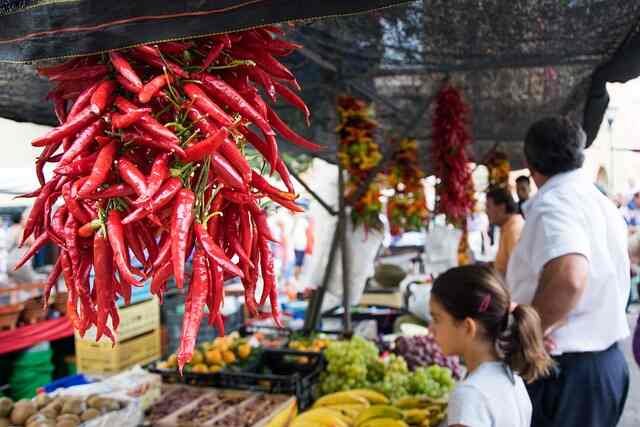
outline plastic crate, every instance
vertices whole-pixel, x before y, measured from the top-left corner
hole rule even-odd
[[[297,400],[299,409],[303,410],[311,406],[315,398],[315,387],[324,368],[325,362],[322,353],[309,353],[285,350],[267,350],[263,351],[259,365],[253,371],[239,372],[222,371],[214,374],[202,374],[185,371],[182,377],[177,370],[157,369],[156,364],[148,366],[149,371],[162,375],[164,383],[182,383],[199,386],[265,392],[269,393],[294,395]],[[303,370],[299,364],[292,362],[289,358],[302,356],[309,357],[309,363]]]
[[[182,325],[184,314],[184,295],[176,291],[177,292],[170,292],[165,295],[164,301],[161,307],[162,323],[166,327],[167,341],[167,345],[165,351],[165,356],[175,352],[178,348],[182,331]],[[239,309],[229,315],[223,315],[223,319],[225,327],[225,332],[228,333],[238,330],[243,326],[244,318],[242,307],[239,307]],[[205,311],[198,334],[197,343],[214,340],[218,335],[217,330],[212,326],[208,325],[208,317]]]
[[[116,333],[116,338],[118,342],[122,342],[134,337],[156,330],[160,327],[160,307],[156,298],[134,304],[118,309],[120,321],[119,327]],[[82,339],[95,341],[97,330],[95,327],[90,327]],[[100,342],[112,342],[106,337],[102,337]],[[108,323],[111,328],[111,318]],[[80,338],[76,333],[76,338]]]
[[[111,374],[119,372],[135,364],[147,364],[160,358],[161,354],[160,329],[157,329],[153,331],[126,341],[120,342],[113,347],[110,342],[98,342],[81,339],[75,340],[77,368],[78,372],[94,374]]]

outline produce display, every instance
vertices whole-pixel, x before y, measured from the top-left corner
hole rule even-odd
[[[322,351],[327,348],[331,340],[325,338],[311,337],[302,337],[300,338],[292,339],[287,346],[289,349],[303,352],[313,352],[317,353]],[[299,356],[295,358],[297,363],[302,364],[308,364],[310,361],[307,356]]]
[[[472,143],[470,134],[469,107],[465,104],[460,92],[448,84],[437,94],[436,105],[432,121],[432,134],[431,155],[434,168],[434,173],[439,180],[436,189],[437,197],[436,212],[447,215],[447,220],[453,223],[458,223],[468,215],[473,207],[474,203],[472,180],[471,171],[468,164],[469,158],[467,151]]]
[[[45,244],[52,241],[62,251],[47,281],[45,302],[58,277],[63,276],[69,293],[67,314],[80,335],[95,324],[98,338],[106,336],[116,341],[107,321],[117,328],[119,320],[115,302],[118,295],[130,299],[131,288],[151,279],[151,292],[161,297],[167,281],[172,275],[178,288],[185,288],[185,260],[192,258],[193,269],[187,294],[181,344],[177,357],[180,369],[191,359],[204,305],[209,307],[209,322],[222,331],[223,280],[236,276],[242,279],[248,311],[253,317],[272,318],[279,324],[277,292],[269,241],[273,241],[261,203],[267,199],[293,211],[299,211],[289,173],[277,150],[276,135],[311,151],[319,147],[292,131],[271,106],[279,98],[301,111],[307,122],[311,113],[296,92],[300,88],[293,74],[278,59],[301,47],[282,38],[283,31],[275,26],[178,42],[165,42],[69,60],[61,64],[38,68],[38,72],[55,84],[50,94],[60,125],[32,141],[32,145],[43,149],[35,164],[41,188],[22,196],[36,198],[26,224],[22,241],[32,236],[36,240],[16,268],[33,256]],[[286,189],[277,188],[251,167],[243,150],[249,144],[264,157],[264,168],[278,174]],[[47,182],[43,172],[46,163],[56,164],[52,176]],[[264,284],[261,295],[255,295],[259,276]],[[132,267],[131,252],[143,268]],[[92,269],[95,275],[92,286],[89,277]],[[269,301],[270,311],[261,309]]]
[[[428,217],[428,211],[423,183],[424,174],[420,168],[418,159],[417,144],[416,139],[404,139],[398,142],[394,142],[397,146],[393,154],[391,165],[387,174],[387,181],[390,188],[394,190],[394,194],[387,200],[387,214],[391,235],[398,235],[410,231],[420,231],[425,227]]]
[[[339,124],[337,130],[339,137],[339,144],[337,157],[341,167],[348,172],[349,176],[345,186],[345,197],[349,199],[367,177],[370,171],[383,159],[378,145],[374,140],[374,131],[378,126],[374,119],[374,112],[373,107],[362,100],[349,96],[339,96],[338,101],[338,110]],[[359,200],[353,201],[351,215],[354,225],[362,224],[367,228],[381,229],[381,224],[378,216],[382,209],[380,198],[381,182],[375,181],[370,184],[363,197]]]
[[[413,371],[421,367],[433,365],[441,366],[449,369],[455,379],[461,379],[463,375],[462,368],[458,357],[446,357],[442,352],[432,335],[422,335],[409,337],[403,336],[398,337],[395,341],[394,353],[404,358],[407,363],[409,369]]]
[[[295,415],[295,398],[284,395],[255,393],[243,391],[235,391],[207,388],[198,389],[181,386],[167,392],[156,405],[151,407],[145,421],[145,425],[163,427],[176,426],[183,427],[206,426],[244,427],[263,426],[268,422],[281,418],[288,420],[290,416]],[[191,399],[174,399],[173,396],[192,393],[195,389],[200,392],[196,395],[191,394]],[[164,405],[165,397],[171,400],[171,405]]]
[[[446,397],[455,384],[449,369],[435,365],[419,368],[414,371],[410,372],[404,359],[396,355],[391,355],[385,358],[381,358],[377,347],[373,343],[357,336],[347,341],[337,341],[330,343],[324,353],[327,364],[326,371],[322,374],[319,385],[320,395],[355,389],[369,388],[377,391],[392,399],[415,395],[425,395],[435,399]]]
[[[230,369],[235,367],[240,368],[244,366],[252,359],[258,356],[258,352],[252,348],[247,339],[240,338],[236,333],[227,336],[215,338],[213,341],[201,343],[194,352],[190,361],[185,365],[184,370],[188,372],[201,373],[215,373],[220,371],[225,368]],[[159,363],[156,367],[159,369],[178,369],[178,354],[172,354],[167,360]]]
[[[214,395],[213,394],[200,400],[195,408],[181,413],[178,417],[178,423],[182,426],[199,426],[203,424],[226,411],[232,407],[237,405],[248,399],[249,395],[228,394],[221,392]]]
[[[109,412],[121,410],[126,404],[114,399],[97,396],[91,396],[85,399],[78,397],[53,397],[46,394],[40,394],[32,400],[21,400],[15,403],[6,397],[0,398],[0,426],[56,427],[72,427],[79,426],[84,422],[97,418]]]
[[[288,397],[279,395],[260,395],[248,404],[241,407],[236,407],[227,414],[219,419],[213,422],[212,426],[217,427],[251,427],[266,417],[273,415],[276,410],[288,399]]]
[[[164,418],[195,400],[199,398],[206,393],[206,389],[198,389],[186,387],[176,387],[163,394],[161,399],[147,410],[146,420],[152,424]]]
[[[309,426],[322,427],[326,426],[339,427],[404,427],[410,425],[429,427],[438,425],[446,416],[446,401],[423,396],[405,397],[391,401],[384,395],[368,389],[359,389],[329,394],[317,400],[311,409],[299,415],[290,423],[288,427],[305,427]]]

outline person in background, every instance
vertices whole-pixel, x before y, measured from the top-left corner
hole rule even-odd
[[[514,249],[520,238],[521,233],[524,226],[524,220],[518,212],[518,206],[512,196],[506,189],[500,188],[494,188],[487,193],[486,198],[486,209],[487,215],[491,224],[500,227],[500,239],[494,265],[495,269],[504,277],[505,277],[509,260]]]
[[[617,343],[630,334],[625,309],[629,292],[630,272],[626,224],[616,208],[593,184],[592,180],[583,169],[586,134],[579,125],[565,117],[555,116],[539,120],[530,127],[524,141],[524,154],[533,179],[539,190],[524,206],[526,222],[519,241],[511,257],[507,270],[507,283],[515,302],[532,305],[540,315],[547,350],[553,355],[558,369],[553,375],[527,385],[533,406],[532,427],[600,427],[617,425],[624,408],[629,388],[629,373],[627,363]]]
[[[521,175],[516,180],[516,193],[518,197],[518,211],[522,216],[523,212],[522,209],[522,205],[530,199],[531,189],[530,178],[525,175]]]
[[[472,265],[451,269],[439,276],[433,284],[429,305],[433,321],[429,328],[446,356],[457,355],[464,359],[468,370],[467,377],[456,385],[449,398],[447,427],[530,427],[532,413],[532,405],[523,381],[533,381],[549,372],[552,362],[544,348],[540,319],[535,310],[529,306],[512,304],[509,293],[498,276],[489,268]]]
[[[292,235],[295,260],[294,269],[294,277],[297,286],[305,263],[305,258],[307,253],[310,222],[308,218],[308,201],[303,200],[298,203],[305,211],[301,213],[298,213],[293,216],[293,222]]]
[[[626,207],[625,214],[625,219],[629,227],[636,227],[640,226],[640,192],[636,192],[633,196],[629,202]]]

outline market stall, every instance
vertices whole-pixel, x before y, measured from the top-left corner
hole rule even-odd
[[[48,3],[25,9],[21,1],[4,5],[15,25],[1,27],[0,62],[36,61],[37,85],[46,80],[50,103],[11,113],[15,118],[31,118],[54,127],[30,141],[38,151],[34,169],[40,188],[22,196],[34,201],[21,240],[33,239],[24,262],[48,244],[61,251],[42,287],[43,307],[66,292],[66,300],[35,325],[11,324],[11,331],[0,332],[0,353],[11,353],[74,335],[76,368],[87,375],[82,384],[33,396],[35,387],[18,403],[3,399],[0,417],[8,425],[145,425],[364,426],[438,425],[445,418],[448,394],[464,371],[458,360],[444,357],[426,328],[398,328],[394,321],[412,307],[426,308],[432,274],[469,261],[466,221],[474,205],[471,161],[490,164],[492,181],[504,180],[504,158],[519,159],[496,151],[497,141],[517,142],[516,125],[540,113],[561,112],[582,117],[588,131],[602,120],[604,82],[636,76],[635,60],[623,62],[639,38],[631,27],[640,12],[637,6],[615,1],[623,12],[602,17],[603,25],[620,22],[587,59],[579,48],[561,56],[525,53],[526,40],[517,46],[521,51],[502,55],[488,42],[491,64],[475,55],[459,55],[464,37],[453,31],[478,11],[455,4],[450,15],[439,2],[413,2],[404,8],[358,17],[344,17],[334,32],[325,23],[304,23],[317,17],[349,15],[404,3],[400,1],[312,2],[199,2],[180,6],[142,2],[96,11],[91,3]],[[317,288],[307,306],[284,294],[275,279],[272,231],[267,222],[266,204],[300,212],[296,187],[301,186],[335,220],[323,232],[325,245]],[[385,214],[393,234],[428,229],[424,253],[410,260],[420,266],[392,283],[401,302],[390,308],[386,296],[359,307],[380,244],[379,217]],[[521,100],[526,112],[511,121],[502,108],[491,116],[503,124],[491,133],[481,119],[484,89],[469,70],[481,69],[492,75],[521,68],[531,84]],[[304,151],[339,164],[331,199],[318,195],[288,164],[282,153]],[[593,21],[581,5],[548,5],[556,16],[522,4],[515,8],[522,15],[547,19],[546,39],[564,39],[564,21],[578,17],[581,26]],[[394,53],[380,30],[417,17],[428,41]],[[514,17],[498,8],[477,17],[479,32],[495,42],[485,23]],[[430,173],[437,177],[433,208],[429,210],[422,181]],[[379,32],[374,47],[366,30],[357,44],[353,38],[364,23]],[[455,52],[447,50],[438,30],[458,40]],[[323,303],[328,293],[339,300],[329,311]],[[290,327],[301,312],[305,322],[301,331]],[[389,67],[404,61],[419,71]],[[473,130],[486,147],[475,150]],[[491,96],[504,96],[508,88],[497,88]],[[584,76],[595,77],[588,92]],[[321,124],[304,129],[312,117]],[[389,190],[386,205],[381,204],[383,190]],[[348,55],[356,45],[363,55]],[[137,363],[146,369],[125,370]],[[279,24],[299,22],[298,28]]]

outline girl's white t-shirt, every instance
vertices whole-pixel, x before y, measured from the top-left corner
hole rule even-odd
[[[448,408],[448,426],[461,425],[469,427],[529,427],[531,423],[532,411],[532,405],[523,381],[519,376],[515,374],[502,362],[485,362],[479,366],[462,382],[458,383],[450,397]]]

